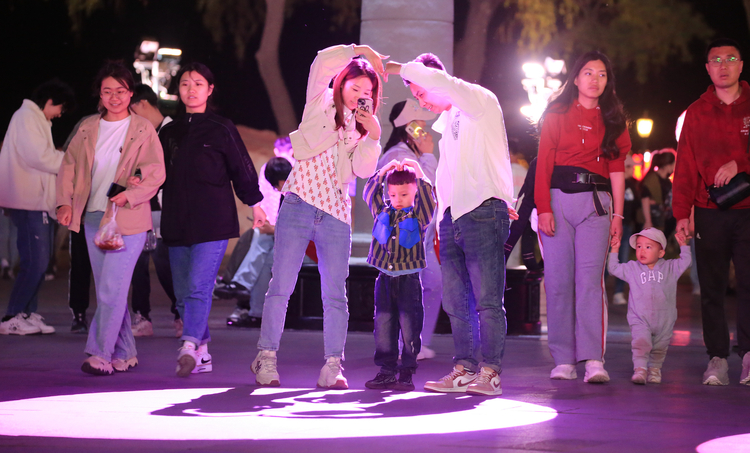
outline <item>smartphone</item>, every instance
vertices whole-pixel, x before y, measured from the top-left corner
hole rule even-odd
[[[412,121],[406,125],[405,129],[408,134],[415,140],[421,140],[427,133],[416,121]]]
[[[126,189],[125,187],[113,182],[114,183],[111,183],[110,187],[106,195],[108,197],[106,198],[111,198],[125,191]]]
[[[372,114],[373,107],[373,103],[372,99],[364,98],[359,98],[358,101],[358,109],[365,111]]]
[[[142,173],[140,168],[136,168],[134,175],[134,176],[142,179]]]

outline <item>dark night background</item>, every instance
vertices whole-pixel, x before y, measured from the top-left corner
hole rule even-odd
[[[139,1],[129,1],[118,11],[110,7],[97,10],[85,22],[79,39],[72,32],[64,0],[5,0],[0,3],[0,60],[3,64],[0,98],[0,131],[3,135],[12,114],[39,83],[56,76],[69,83],[75,89],[79,104],[77,110],[54,121],[53,132],[56,142],[62,142],[77,120],[95,110],[96,100],[91,93],[91,83],[96,72],[105,59],[122,59],[131,66],[136,47],[145,38],[157,39],[162,47],[177,47],[183,50],[183,63],[195,60],[206,63],[214,72],[217,80],[214,98],[219,113],[239,123],[255,128],[275,130],[276,126],[254,57],[260,38],[260,32],[249,45],[244,62],[238,63],[229,42],[218,50],[205,28],[192,0],[152,0],[145,6]],[[676,58],[658,73],[651,72],[646,85],[638,85],[631,70],[616,70],[618,93],[632,119],[638,119],[646,110],[655,123],[648,148],[675,147],[674,124],[679,114],[704,92],[710,81],[705,71],[703,54],[706,42],[692,42],[693,60],[686,63]],[[312,2],[299,6],[285,22],[280,45],[282,70],[299,118],[303,108],[305,88],[309,66],[318,50],[334,44],[359,42],[359,26],[331,31],[331,12]],[[514,44],[500,44],[489,32],[486,63],[480,83],[495,92],[505,113],[509,136],[520,139],[525,153],[530,156],[536,153],[530,127],[518,109],[529,101],[521,85],[523,56],[519,55]],[[718,35],[736,38],[746,51],[750,42],[742,0],[690,0],[693,7],[704,16],[706,22]],[[460,40],[466,28],[467,1],[455,0],[455,37]],[[634,150],[646,146],[633,131]],[[502,7],[492,21],[498,23],[505,12]]]

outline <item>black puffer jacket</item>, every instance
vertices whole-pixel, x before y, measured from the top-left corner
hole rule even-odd
[[[161,226],[161,233],[166,246],[188,246],[200,243],[227,239],[239,236],[238,216],[233,194],[233,188],[240,200],[249,205],[257,204],[263,197],[258,186],[258,178],[252,162],[235,126],[231,121],[212,113],[186,114],[163,127],[159,134],[164,151],[167,176],[164,186]]]

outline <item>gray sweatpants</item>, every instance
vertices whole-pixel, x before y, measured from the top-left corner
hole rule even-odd
[[[548,328],[548,345],[556,365],[571,364],[587,360],[602,360],[605,352],[608,317],[606,292],[604,286],[604,270],[609,242],[610,215],[598,216],[595,210],[592,193],[567,194],[558,189],[551,189],[551,203],[555,224],[555,234],[552,238],[540,232],[544,255],[545,271],[545,288],[547,296]],[[608,193],[601,192],[599,197],[605,209],[610,212],[611,199]]]

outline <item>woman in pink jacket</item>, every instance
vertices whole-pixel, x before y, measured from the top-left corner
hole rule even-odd
[[[77,232],[85,208],[85,233],[96,288],[97,309],[91,324],[85,352],[89,355],[81,367],[84,372],[97,375],[109,375],[116,371],[126,371],[138,364],[130,317],[127,307],[127,296],[134,267],[144,245],[147,232],[152,228],[150,206],[149,202],[165,179],[165,173],[162,149],[155,130],[148,120],[130,113],[128,109],[133,92],[134,80],[129,70],[119,63],[108,63],[100,70],[93,87],[100,99],[100,115],[84,120],[68,148],[57,177],[57,215],[60,223]],[[117,207],[116,220],[121,232],[125,247],[115,251],[104,251],[94,244],[94,238],[99,228],[114,216]],[[127,188],[114,196],[110,189],[114,183]]]

